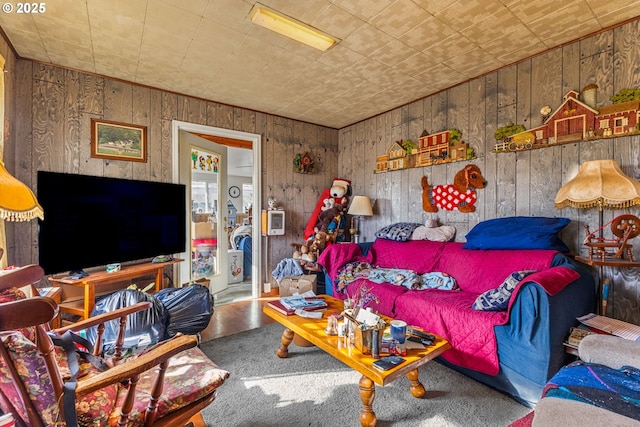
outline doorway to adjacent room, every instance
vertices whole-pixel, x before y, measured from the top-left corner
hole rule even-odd
[[[258,297],[260,292],[261,251],[259,223],[260,191],[260,135],[182,122],[174,121],[172,125],[174,162],[173,180],[187,185],[189,192],[185,203],[189,210],[189,216],[192,220],[187,231],[190,253],[180,254],[185,261],[179,265],[180,284],[198,280],[208,285],[215,296],[216,305],[228,302]]]

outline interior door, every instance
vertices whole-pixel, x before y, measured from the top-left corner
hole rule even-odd
[[[187,268],[181,268],[180,275],[182,283],[200,280],[208,283],[211,293],[215,294],[227,288],[228,284],[228,237],[227,192],[227,150],[225,146],[198,137],[188,132],[179,131],[179,182],[187,186],[187,206],[191,206],[190,212],[191,218],[187,234],[190,238],[190,254],[186,254],[189,264]]]

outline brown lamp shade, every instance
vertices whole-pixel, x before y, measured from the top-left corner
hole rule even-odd
[[[33,192],[24,184],[15,178],[5,169],[4,165],[0,160],[0,220],[17,221],[26,221],[31,220],[37,217],[44,219],[43,209],[38,202]]]
[[[560,209],[567,207],[580,208],[598,207],[600,210],[605,207],[620,209],[629,207],[640,203],[640,182],[626,175],[615,160],[598,160],[585,162],[581,165],[577,175],[559,190],[555,198],[555,208]]]

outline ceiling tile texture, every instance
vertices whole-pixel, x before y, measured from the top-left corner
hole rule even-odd
[[[252,24],[248,16],[256,0],[57,0],[45,2],[46,12],[39,14],[20,14],[15,11],[0,14],[0,26],[20,57],[133,82],[162,89],[339,129],[513,63],[525,58],[640,16],[640,0],[456,0],[261,0],[260,3],[306,23],[338,38],[340,42],[326,52],[319,51]]]

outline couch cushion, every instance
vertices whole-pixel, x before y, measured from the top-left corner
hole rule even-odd
[[[406,288],[386,283],[380,284],[376,284],[366,279],[360,279],[347,285],[347,296],[352,297],[358,294],[361,287],[366,286],[371,289],[371,293],[377,298],[378,302],[373,302],[368,305],[373,308],[372,309],[384,315],[391,317],[395,316],[395,302],[397,297],[409,291]]]
[[[493,329],[495,325],[503,324],[508,320],[508,314],[504,311],[481,311],[473,310],[472,305],[478,294],[466,292],[435,290],[426,290],[422,291],[409,291],[397,297],[395,309],[399,319],[405,320],[408,324],[419,326],[448,340],[453,347],[442,355],[444,359],[458,366],[475,370],[490,375],[496,375],[499,370],[499,366],[496,337]]]
[[[518,283],[527,276],[536,271],[530,270],[523,271],[517,271],[510,274],[496,289],[491,289],[479,295],[472,305],[475,310],[496,311],[506,310],[508,308],[509,300]]]
[[[528,270],[544,271],[552,266],[553,259],[557,252],[549,250],[493,250],[481,251],[464,249],[462,243],[454,242],[442,243],[446,245],[440,252],[432,271],[444,272],[455,278],[463,291],[471,292],[477,295],[491,289],[498,287],[506,277],[515,271]]]
[[[369,257],[371,264],[377,267],[388,268],[396,268],[413,270],[419,274],[440,270],[434,269],[437,259],[445,244],[451,244],[451,243],[428,241],[424,240],[401,242],[383,239],[376,239],[371,248]]]
[[[559,232],[570,223],[570,219],[566,218],[534,217],[519,217],[496,218],[478,223],[466,236],[467,243],[463,246],[467,249],[485,250],[490,249],[508,250],[513,249],[540,249],[555,250],[565,253],[570,253],[569,249],[558,236]]]

